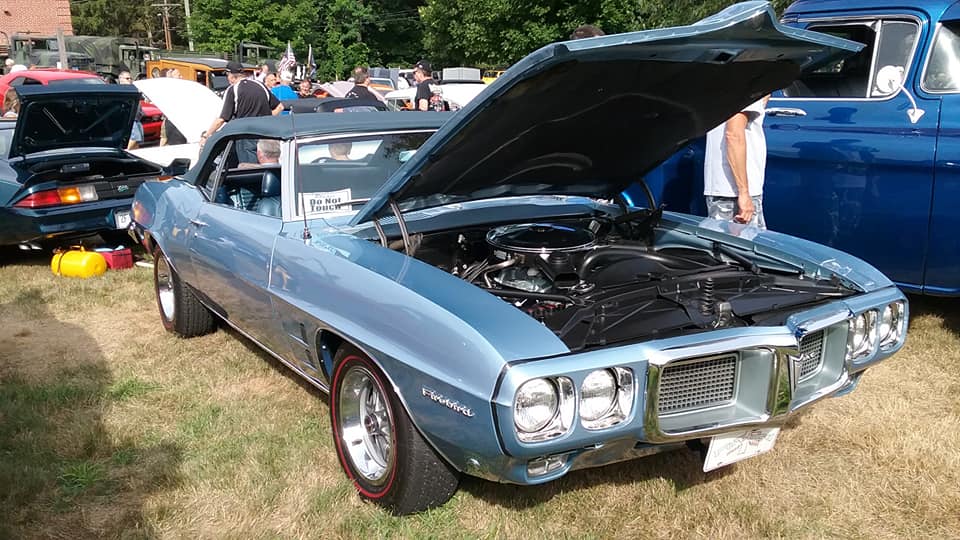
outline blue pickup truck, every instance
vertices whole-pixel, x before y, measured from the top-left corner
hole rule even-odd
[[[789,87],[772,94],[764,126],[769,150],[764,195],[765,218],[770,229],[810,239],[856,255],[878,267],[907,292],[960,297],[960,2],[953,0],[798,0],[785,11],[781,20],[789,25],[830,34],[865,44],[861,52],[805,74]],[[705,215],[702,188],[703,140],[682,150],[646,177],[655,197],[671,210]]]

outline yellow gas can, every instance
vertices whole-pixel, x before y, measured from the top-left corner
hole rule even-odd
[[[87,278],[97,276],[104,274],[107,268],[107,264],[105,258],[99,253],[85,250],[82,246],[65,251],[57,250],[51,262],[51,270],[56,275],[71,277]]]

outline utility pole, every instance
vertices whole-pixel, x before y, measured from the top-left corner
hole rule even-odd
[[[156,4],[152,4],[153,7],[160,7],[163,11],[162,18],[165,37],[166,49],[169,50],[172,48],[172,44],[169,21],[169,9],[172,7],[180,7],[180,4],[162,3],[158,3]]]
[[[188,39],[188,47],[190,51],[194,51],[194,43],[191,29],[190,25],[190,21],[191,13],[189,0],[184,0],[184,7],[186,20],[186,24]]]
[[[67,58],[65,41],[62,27],[58,26],[56,33],[59,56],[58,69],[70,69]]]

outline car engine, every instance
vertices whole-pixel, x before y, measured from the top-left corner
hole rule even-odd
[[[508,224],[489,228],[430,234],[422,237],[415,256],[449,272],[507,301],[550,328],[573,350],[739,326],[782,324],[799,306],[809,306],[855,292],[835,282],[811,280],[799,272],[764,270],[729,248],[714,243],[712,250],[670,247],[657,249],[653,244],[651,227],[638,227],[609,218],[543,223]]]

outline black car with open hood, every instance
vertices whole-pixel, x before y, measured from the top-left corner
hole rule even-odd
[[[146,180],[157,178],[163,172],[161,167],[127,152],[126,148],[141,97],[134,86],[78,85],[65,84],[53,86],[23,86],[16,88],[21,110],[15,121],[4,120],[0,128],[0,245],[18,244],[34,250],[42,240],[100,234],[111,239],[120,239],[130,220],[130,206],[137,187]]]

